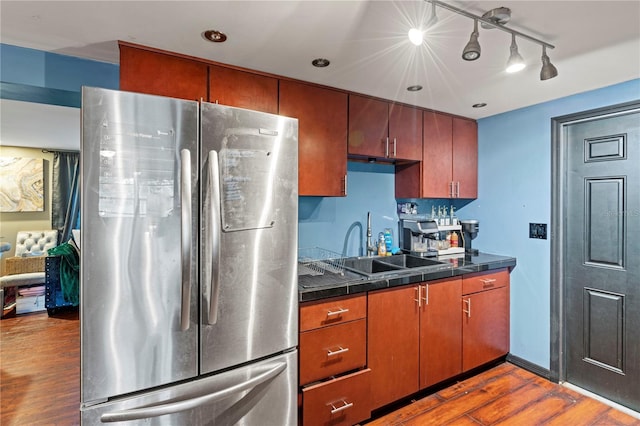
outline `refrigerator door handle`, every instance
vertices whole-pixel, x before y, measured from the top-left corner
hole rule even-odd
[[[220,288],[219,282],[220,260],[221,219],[220,180],[218,154],[215,150],[209,151],[209,173],[210,209],[209,213],[210,221],[209,226],[211,237],[209,242],[211,250],[211,280],[209,310],[207,320],[208,324],[212,325],[216,324],[218,317],[218,304]]]
[[[181,253],[182,283],[181,306],[181,330],[185,331],[189,328],[190,322],[191,291],[192,251],[192,234],[191,227],[192,223],[191,168],[191,152],[187,149],[181,149],[181,195]]]
[[[185,411],[218,401],[236,394],[253,388],[274,378],[286,369],[287,363],[280,362],[272,368],[248,380],[241,382],[219,391],[189,399],[170,403],[164,403],[125,410],[105,413],[101,416],[101,423],[115,422],[138,420]]]

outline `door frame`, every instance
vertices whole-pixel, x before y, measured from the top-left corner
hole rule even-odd
[[[562,382],[566,380],[566,329],[566,315],[563,296],[565,288],[564,280],[566,255],[565,251],[566,237],[566,221],[564,216],[566,199],[568,149],[567,148],[566,129],[568,125],[591,120],[616,116],[640,110],[640,100],[638,100],[552,118],[551,153],[551,186],[550,269],[551,273],[550,306],[550,379],[555,382]]]

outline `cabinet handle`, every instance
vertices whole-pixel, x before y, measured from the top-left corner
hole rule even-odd
[[[452,180],[449,184],[450,188],[450,190],[449,194],[451,198],[454,198],[454,183]]]
[[[495,279],[479,279],[483,284],[483,288],[493,287],[495,282],[498,281]]]
[[[386,138],[385,153],[385,157],[388,158],[389,156],[389,137]]]
[[[421,286],[418,286],[416,289],[416,290],[418,294],[417,299],[414,299],[414,301],[418,302],[418,307],[419,307],[423,306],[421,304],[422,297],[421,296]]]
[[[345,173],[344,178],[344,195],[347,196],[347,176]]]
[[[393,141],[393,156],[394,158],[397,157],[397,140],[394,136]]]
[[[460,196],[460,183],[458,180],[456,183],[456,196],[454,197],[459,198]]]
[[[328,310],[327,315],[328,317],[333,316],[341,315],[341,314],[349,312],[349,309],[347,308],[339,308],[336,311]]]
[[[465,302],[463,303],[467,304],[468,307],[466,311],[463,307],[463,312],[467,314],[468,318],[472,317],[471,316],[471,300],[470,298],[463,301]]]
[[[341,400],[342,405],[338,407],[335,406],[335,403],[329,403],[328,405],[332,406],[331,407],[331,414],[334,414],[349,408],[353,406],[353,403],[348,403],[344,400]]]
[[[335,351],[330,350],[332,349],[327,349],[327,357],[335,356],[349,351],[349,348],[344,348],[340,346],[339,345],[339,349]]]
[[[424,302],[425,300],[425,305],[428,305],[429,303],[429,298],[428,285],[427,283],[424,287],[425,291],[425,296],[423,298]]]

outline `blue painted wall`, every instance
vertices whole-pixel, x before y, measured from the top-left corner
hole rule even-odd
[[[342,254],[345,244],[346,233],[354,222],[360,222],[362,226],[362,239],[360,239],[359,228],[352,229],[345,253],[350,256],[359,255],[360,247],[359,241],[366,240],[367,212],[371,212],[372,239],[374,243],[379,232],[383,232],[385,228],[392,228],[396,246],[397,244],[397,216],[396,212],[394,166],[389,165],[348,162],[347,196],[334,198],[322,197],[299,197],[299,248],[318,247]],[[362,252],[366,254],[366,246]]]
[[[473,243],[476,248],[489,253],[506,254],[517,257],[517,265],[511,275],[511,353],[545,368],[550,367],[550,240],[528,239],[529,223],[545,223],[550,225],[551,209],[551,118],[640,99],[640,78],[631,81],[488,117],[478,121],[479,149],[479,188],[478,199],[459,210],[460,217],[473,218],[480,220],[480,231]]]
[[[0,44],[0,82],[2,82],[2,98],[77,107],[80,107],[80,93],[82,85],[114,89],[119,89],[119,65],[106,63],[4,44]]]

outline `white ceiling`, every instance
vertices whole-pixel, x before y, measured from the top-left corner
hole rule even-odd
[[[473,62],[462,61],[461,52],[472,30],[473,20],[438,7],[439,23],[429,30],[425,44],[417,48],[407,40],[407,30],[431,17],[431,5],[422,1],[25,1],[2,1],[0,40],[4,43],[116,63],[118,59],[117,39],[221,62],[475,118],[480,118],[640,77],[640,1],[450,1],[452,5],[478,15],[496,7],[510,7],[513,16],[506,26],[556,45],[548,53],[560,76],[546,81],[539,81],[541,47],[529,41],[518,38],[520,52],[529,65],[519,74],[507,75],[503,70],[509,53],[510,35],[502,31],[480,29],[481,58]],[[211,44],[200,35],[207,29],[217,29],[229,35],[225,44]],[[311,59],[324,56],[332,61],[328,68],[318,69],[311,66]],[[425,87],[421,92],[409,93],[405,88],[416,83]],[[486,108],[474,109],[471,104],[486,102]]]

